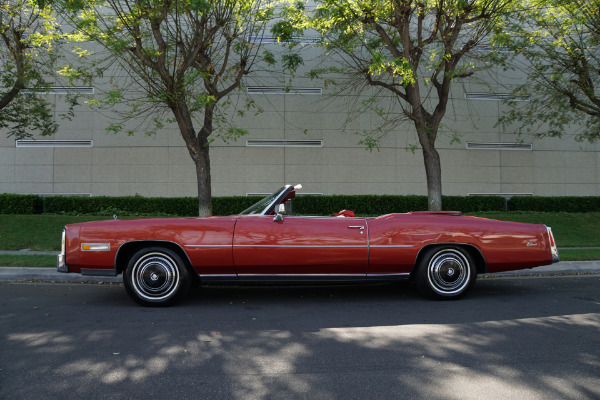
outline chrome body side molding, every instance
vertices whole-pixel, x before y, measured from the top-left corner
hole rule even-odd
[[[308,283],[317,282],[348,282],[389,281],[408,280],[410,277],[410,273],[395,273],[391,274],[308,274],[304,275],[294,274],[242,274],[236,275],[232,274],[220,275],[198,275],[202,282],[207,284],[214,283],[227,283],[262,282],[291,282],[295,283],[302,282]]]

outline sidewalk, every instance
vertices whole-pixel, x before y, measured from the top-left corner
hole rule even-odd
[[[81,282],[104,283],[122,282],[122,275],[114,277],[106,277],[84,276],[80,274],[72,273],[67,274],[57,272],[55,268],[12,267],[0,267],[0,282],[22,281],[63,282]],[[597,273],[600,274],[600,261],[567,261],[545,266],[538,267],[531,269],[519,270],[493,274],[486,274],[480,276],[482,277],[491,277],[514,276],[531,277],[540,276]]]
[[[592,261],[562,261],[554,264],[521,270],[490,274],[485,274],[481,276],[484,276],[524,276],[549,275],[561,275],[585,273],[596,273],[600,274],[600,260],[596,260]]]

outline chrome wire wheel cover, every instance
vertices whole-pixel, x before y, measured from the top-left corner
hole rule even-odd
[[[460,251],[449,249],[439,251],[433,256],[428,264],[427,273],[427,277],[431,286],[434,291],[443,296],[449,296],[458,294],[468,287],[471,279],[471,268],[468,260]]]
[[[175,261],[170,257],[163,253],[157,252],[147,254],[140,258],[133,267],[131,275],[133,288],[140,297],[150,301],[159,301],[167,298],[177,291],[180,280],[180,274]]]

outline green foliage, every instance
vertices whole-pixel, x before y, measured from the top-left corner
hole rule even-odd
[[[44,96],[52,84],[48,77],[57,76],[52,67],[60,56],[59,46],[70,35],[60,33],[55,16],[49,7],[39,7],[34,0],[12,0],[0,2],[0,129],[7,128],[8,136],[17,139],[32,137],[34,134],[51,135],[56,132],[58,125],[55,120],[53,106]],[[72,112],[72,106],[67,112],[67,118]]]
[[[298,68],[300,66],[304,64],[304,60],[303,59],[300,55],[293,53],[291,54],[284,54],[281,59],[282,61],[282,65],[284,69],[290,71],[291,73],[295,72]]]
[[[34,195],[3,194],[0,194],[0,214],[37,214],[43,212],[43,202],[41,197]]]
[[[232,141],[237,141],[237,139],[249,133],[246,129],[231,127],[227,130],[227,132],[221,135],[221,137],[225,143],[228,143]],[[243,113],[243,110],[239,110],[240,113]]]
[[[183,198],[150,198],[139,196],[111,197],[100,196],[90,197],[68,196],[53,196],[44,198],[44,213],[56,214],[65,213],[80,215],[92,214],[99,215],[111,215],[115,214],[140,215],[166,215],[193,216],[197,215],[197,211],[198,203],[196,198],[189,197]]]
[[[296,26],[290,21],[282,20],[284,21],[279,21],[273,24],[271,28],[271,32],[277,37],[278,42],[291,42],[294,37],[302,34],[302,30]]]
[[[506,69],[515,69],[525,71],[527,75],[526,83],[515,88],[512,94],[516,97],[505,101],[512,107],[498,122],[508,131],[536,137],[561,137],[564,132],[576,132],[576,140],[593,142],[600,139],[600,74],[600,58],[597,50],[600,43],[600,0],[528,0],[524,12],[511,14],[502,26],[498,26],[498,33],[494,39],[499,52],[497,60],[503,63]],[[529,101],[518,101],[526,95]]]
[[[27,255],[23,254],[15,255],[6,255],[0,254],[0,266],[19,267],[37,267],[56,268],[56,255]]]
[[[116,197],[98,196],[91,197],[75,196],[52,196],[44,197],[31,195],[2,194],[0,198],[0,214],[36,214],[40,213],[53,214],[92,215],[152,215],[197,216],[197,199],[193,197],[172,198],[133,196]],[[297,196],[292,203],[294,213],[306,215],[328,215],[343,209],[351,209],[359,214],[370,215],[427,210],[427,196],[365,195],[329,195],[327,196]],[[456,210],[465,212],[488,211],[502,211],[505,207],[505,201],[503,197],[480,196],[446,196],[444,200],[448,210]],[[247,208],[260,199],[254,196],[232,196],[212,198],[214,215],[234,215]]]
[[[273,54],[266,53],[250,39],[264,36],[267,24],[274,16],[275,0],[185,0],[181,1],[151,0],[56,0],[66,21],[74,28],[74,33],[85,39],[90,50],[78,49],[77,67],[63,67],[60,72],[68,79],[89,81],[110,71],[109,83],[103,87],[104,91],[87,100],[87,105],[110,111],[113,121],[106,128],[108,132],[134,134],[142,132],[148,135],[158,134],[169,123],[175,122],[196,167],[199,194],[197,210],[205,215],[211,212],[210,144],[219,138],[227,142],[246,134],[246,130],[236,127],[232,115],[241,103],[248,109],[252,107],[252,102],[231,101],[233,92],[240,91],[243,78],[252,73],[261,53],[268,62],[274,62]],[[291,56],[286,61],[290,68],[299,65],[300,61]],[[120,73],[114,74],[114,68],[120,68]]]
[[[600,212],[600,197],[591,196],[581,197],[572,196],[556,197],[526,196],[514,196],[509,203],[509,210],[514,211],[528,211],[551,212]]]
[[[443,196],[443,206],[444,210],[455,211],[461,211],[464,213],[480,212],[485,211],[498,210],[500,211],[505,210],[507,202],[504,197],[496,196]]]
[[[544,224],[551,227],[557,243],[559,247],[585,247],[589,246],[600,247],[600,230],[597,229],[600,224],[600,212],[575,213],[557,212],[548,211],[544,212],[522,211],[516,211],[514,212],[505,212],[501,213],[493,212],[477,213],[476,216],[493,219],[538,224]]]
[[[0,194],[0,214],[42,214],[98,215],[107,216],[120,215],[135,216],[197,216],[198,205],[197,198],[191,197],[174,198],[131,196],[117,197],[97,196],[93,197],[75,196],[54,196],[44,197],[33,195]],[[244,210],[257,201],[257,197],[238,196],[213,198],[213,211],[215,215],[232,215]]]
[[[322,37],[318,44],[324,49],[323,62],[307,75],[311,78],[326,78],[332,73],[336,75],[335,88],[330,92],[334,95],[347,95],[351,100],[348,105],[351,115],[346,122],[346,126],[353,126],[352,119],[369,112],[378,116],[377,126],[370,130],[357,133],[361,136],[360,143],[370,150],[377,149],[381,140],[389,134],[407,131],[398,127],[405,122],[414,126],[426,160],[427,180],[430,207],[438,210],[441,206],[441,173],[435,143],[448,107],[449,94],[453,83],[490,67],[486,63],[473,61],[474,57],[467,58],[480,43],[487,39],[502,15],[512,10],[514,2],[503,0],[316,0],[314,8],[301,19],[296,19],[293,24],[298,29],[315,29]],[[301,10],[292,4],[287,7],[297,12],[288,11],[288,16],[302,14]],[[333,69],[322,68],[323,64],[335,65]],[[373,101],[361,101],[368,96],[372,96]]]
[[[58,130],[58,125],[55,121],[52,104],[45,100],[42,94],[20,94],[4,108],[0,113],[0,128],[8,128],[7,136],[16,139],[31,138],[37,133],[43,136],[48,136],[53,134]]]
[[[428,209],[428,201],[426,196],[406,195],[408,196],[386,195],[334,195],[330,196],[298,196],[292,201],[293,212],[304,215],[328,215],[344,209],[349,209],[360,215],[381,215],[391,213],[399,213],[413,211],[423,211]],[[489,211],[501,211],[505,209],[505,199],[501,197],[485,196],[443,196],[444,210],[468,212]]]
[[[293,212],[302,215],[329,215],[344,209],[349,209],[360,215],[376,215],[397,212],[402,212],[423,210],[427,210],[427,200],[426,196],[403,196],[381,195],[338,195],[334,196],[298,196],[292,201]]]
[[[241,211],[246,209],[252,205],[260,199],[260,197],[250,196],[232,196],[228,197],[213,197],[213,214],[222,216],[238,214]]]
[[[115,0],[103,2],[95,0],[60,0],[56,2],[67,19],[90,46],[90,50],[80,50],[76,66],[66,66],[61,71],[65,77],[75,80],[88,80],[104,75],[106,70],[119,66],[133,79],[125,79],[121,74],[115,79],[111,78],[109,88],[102,94],[96,94],[85,103],[89,105],[117,113],[118,119],[106,128],[113,133],[121,130],[115,128],[132,119],[140,121],[142,116],[153,116],[131,131],[157,132],[165,120],[183,119],[178,113],[190,115],[192,121],[185,121],[186,128],[207,135],[219,136],[223,131],[226,135],[234,130],[230,118],[226,118],[222,109],[233,105],[225,99],[235,89],[240,87],[242,77],[250,72],[256,55],[262,49],[249,43],[248,38],[259,36],[264,33],[265,24],[273,17],[274,3],[270,0],[207,1],[203,0],[188,0],[181,2],[158,0],[135,0],[125,3]],[[92,51],[98,45],[105,49],[102,53]],[[189,126],[199,122],[201,129]],[[184,137],[190,136],[189,132],[181,132]],[[206,113],[212,118],[203,118]],[[198,142],[205,142],[207,137]]]
[[[205,0],[189,0],[189,6],[192,11],[194,11],[198,12],[202,14],[206,14],[210,8],[210,3]]]
[[[84,216],[46,215],[14,215],[0,214],[0,249],[5,250],[15,250],[28,249],[44,251],[56,250],[60,250],[60,233],[66,224],[76,223],[110,218],[112,217]]]
[[[174,198],[133,196],[116,197],[100,196],[87,197],[79,196],[51,196],[45,197],[34,195],[0,194],[0,214],[59,214],[63,213],[77,215],[152,215],[197,216],[197,198],[193,197]],[[343,209],[350,209],[361,215],[376,215],[427,210],[427,197],[412,195],[401,196],[395,195],[346,195],[304,196],[300,195],[293,200],[293,212],[302,215],[328,215]],[[444,210],[461,211],[465,213],[488,211],[503,211],[507,208],[511,211],[564,212],[576,213],[585,212],[600,212],[600,197],[553,197],[519,196],[512,197],[507,203],[504,197],[492,196],[443,196]],[[213,197],[213,210],[215,215],[233,215],[247,208],[260,199],[253,196]]]
[[[600,260],[600,249],[568,249],[560,248],[560,261],[583,261]]]
[[[273,65],[276,63],[276,59],[274,54],[270,51],[268,50],[264,50],[262,54],[263,58],[263,61],[269,65]]]

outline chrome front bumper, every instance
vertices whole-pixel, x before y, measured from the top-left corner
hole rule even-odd
[[[65,256],[63,253],[59,253],[57,257],[57,271],[60,272],[67,273],[70,271],[69,270],[65,262]]]
[[[66,230],[62,230],[61,247],[61,253],[58,254],[57,259],[57,271],[59,272],[68,273],[69,271],[68,267],[66,264],[65,254],[66,250]]]

